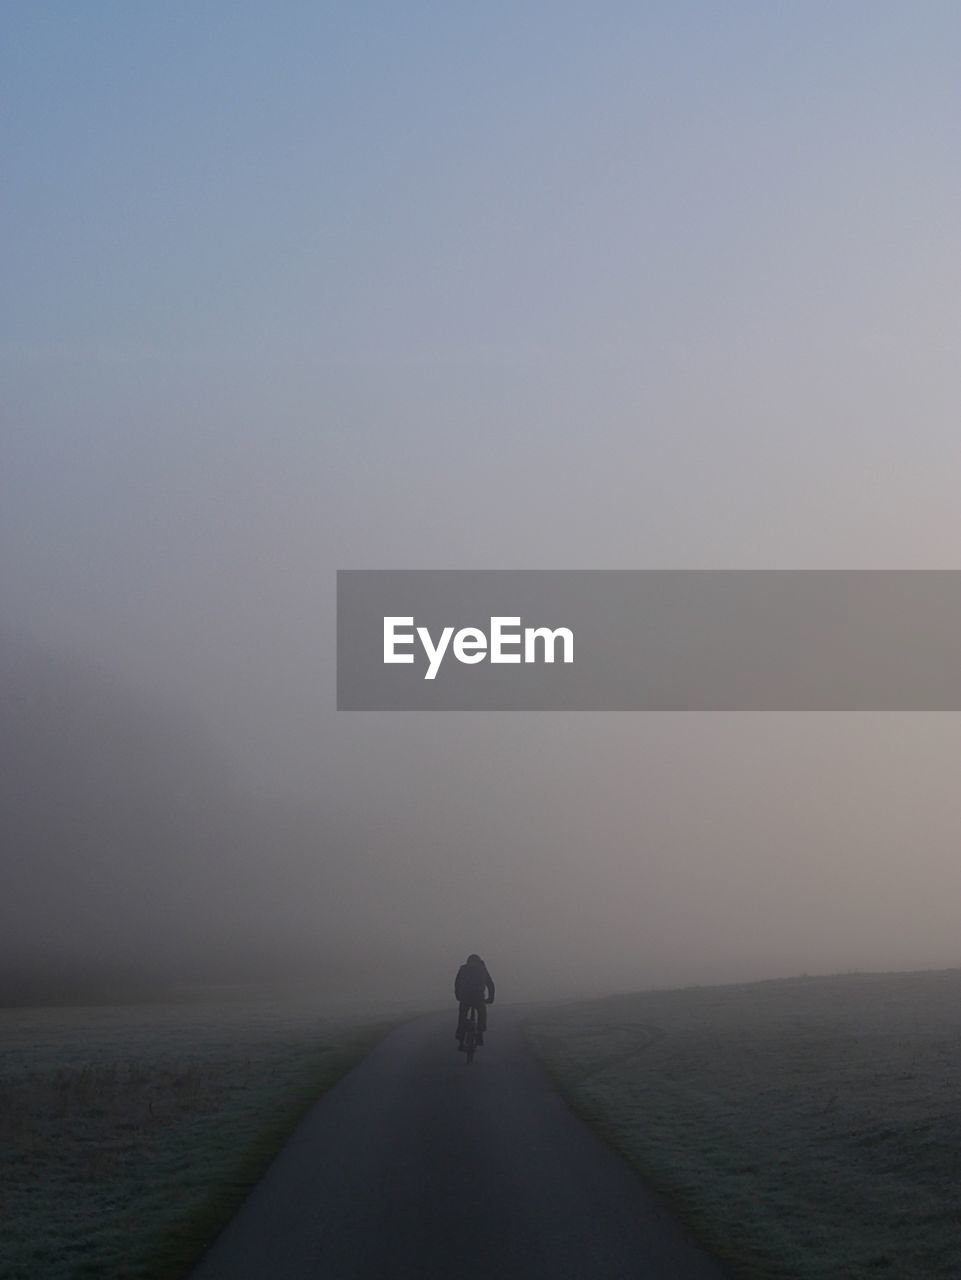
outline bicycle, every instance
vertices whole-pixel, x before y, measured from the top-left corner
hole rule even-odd
[[[473,1062],[475,1050],[477,1046],[477,1010],[473,1005],[469,1010],[467,1018],[464,1024],[464,1031],[463,1042],[466,1054],[466,1059],[468,1066]]]

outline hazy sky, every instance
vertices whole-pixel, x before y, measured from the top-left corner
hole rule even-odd
[[[961,9],[954,3],[356,4],[45,4],[6,4],[0,66],[4,158],[0,578],[3,627],[112,671],[137,694],[197,716],[253,789],[331,813],[367,861],[340,914],[423,974],[474,948],[525,991],[558,979],[622,985],[961,961],[961,807],[955,782],[961,724],[952,716],[337,715],[333,709],[333,592],[336,567],[959,567],[961,260]],[[303,922],[304,884],[323,884],[326,853],[292,873],[283,846],[261,850]],[[48,883],[26,877],[18,915],[42,914]]]

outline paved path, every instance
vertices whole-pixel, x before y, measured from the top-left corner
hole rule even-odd
[[[259,1184],[196,1269],[195,1280],[511,1280],[721,1280],[721,1269],[693,1246],[625,1164],[570,1113],[526,1048],[517,1011],[494,1005],[487,1041],[470,1068],[456,1051],[450,1016],[431,1015],[400,1027],[314,1106]]]

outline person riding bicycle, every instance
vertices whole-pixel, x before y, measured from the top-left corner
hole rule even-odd
[[[458,1023],[455,1035],[458,1041],[458,1048],[462,1051],[466,1023],[472,1008],[477,1010],[477,1046],[482,1045],[487,1020],[486,1005],[494,1002],[495,989],[493,981],[484,961],[476,954],[471,954],[457,972],[454,988],[455,997],[459,1005]]]

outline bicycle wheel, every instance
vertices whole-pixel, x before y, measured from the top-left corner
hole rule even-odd
[[[472,1014],[465,1029],[464,1041],[466,1052],[466,1059],[468,1066],[473,1062],[476,1044],[476,1021],[472,1010]]]

